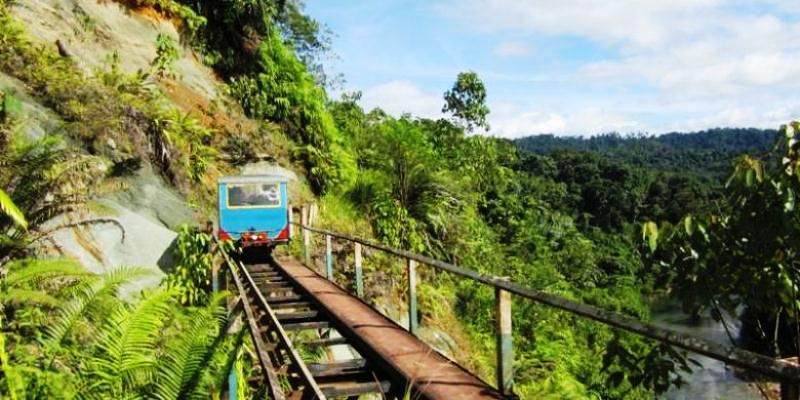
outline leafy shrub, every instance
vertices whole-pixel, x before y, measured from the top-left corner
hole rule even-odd
[[[166,276],[164,282],[166,286],[177,290],[181,303],[188,305],[196,305],[205,304],[209,296],[211,285],[212,256],[209,250],[211,236],[187,225],[183,225],[179,230],[174,253],[175,259],[174,270]]]
[[[122,298],[119,289],[131,281],[148,275],[148,271],[138,268],[119,268],[100,275],[89,273],[72,260],[31,260],[17,260],[5,266],[8,274],[0,289],[0,296],[7,322],[3,327],[4,349],[9,349],[6,356],[2,351],[4,373],[0,377],[0,398],[156,398],[167,399],[204,398],[223,389],[225,377],[241,343],[241,335],[230,337],[224,327],[227,321],[226,310],[220,305],[224,295],[213,297],[205,307],[180,307],[176,290],[159,288]],[[28,318],[33,311],[41,317]]]
[[[252,142],[246,138],[240,135],[235,135],[230,137],[229,137],[225,144],[223,149],[228,156],[231,164],[235,166],[242,166],[246,164],[257,160],[257,155],[253,149]]]
[[[230,84],[233,95],[239,99],[247,114],[256,118],[263,118],[282,123],[291,138],[298,142],[301,146],[297,156],[306,167],[311,185],[320,194],[338,185],[347,187],[355,175],[355,158],[325,107],[326,97],[324,90],[316,85],[314,79],[307,71],[306,67],[285,44],[277,32],[271,32],[258,48],[258,56],[259,72],[250,76],[244,76],[233,79]]]
[[[150,6],[170,17],[177,18],[181,20],[185,25],[189,34],[193,34],[197,31],[205,26],[207,22],[205,18],[194,12],[191,7],[182,4],[173,0],[130,0],[133,5],[137,7]]]
[[[153,68],[153,72],[162,77],[174,77],[174,64],[180,56],[178,48],[170,36],[160,33],[156,36],[156,57],[151,62],[151,67]]]

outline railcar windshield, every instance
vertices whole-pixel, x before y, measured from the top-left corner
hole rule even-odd
[[[228,193],[228,207],[234,208],[239,207],[279,207],[281,203],[279,184],[273,183],[250,183],[248,184],[229,184],[227,187]]]

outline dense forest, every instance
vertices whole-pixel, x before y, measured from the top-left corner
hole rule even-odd
[[[124,1],[180,22],[183,44],[159,34],[150,70],[130,74],[120,69],[121,54],[112,55],[105,66],[88,72],[53,46],[34,41],[15,17],[12,4],[0,1],[0,70],[24,83],[30,95],[63,119],[64,125],[40,138],[26,137],[19,128],[23,119],[13,92],[4,93],[0,111],[0,245],[2,318],[0,395],[12,398],[217,398],[231,369],[245,381],[252,370],[252,347],[242,330],[230,336],[219,296],[209,294],[209,236],[187,226],[179,230],[174,265],[158,286],[126,294],[119,289],[144,272],[126,266],[95,275],[56,251],[48,238],[56,229],[106,222],[107,218],[76,219],[62,227],[45,224],[57,215],[72,215],[150,165],[199,212],[198,223],[214,216],[214,180],[260,158],[297,172],[294,203],[315,202],[320,205],[319,225],[424,254],[540,290],[648,320],[653,298],[680,300],[689,316],[710,308],[746,309],[748,347],[772,356],[797,355],[797,310],[798,214],[794,200],[800,184],[795,126],[778,131],[724,129],[653,137],[600,136],[586,139],[539,136],[511,141],[474,134],[487,121],[486,89],[475,72],[461,72],[442,99],[447,118],[392,117],[380,109],[363,110],[358,91],[332,100],[325,92],[329,77],[318,60],[329,49],[325,30],[294,1],[250,0],[235,2]],[[514,302],[515,389],[521,398],[650,399],[683,381],[678,372],[691,368],[685,355],[668,347],[537,304]],[[451,356],[491,383],[494,373],[493,290],[422,268],[419,304],[423,327],[446,334],[455,341]],[[182,108],[165,88],[181,83],[173,69],[179,53],[192,51],[219,76],[225,89],[203,114]],[[389,305],[403,294],[403,267],[397,261],[374,256],[366,264],[369,302]],[[242,398],[260,398],[251,387],[238,387]]]
[[[778,137],[778,131],[749,128],[717,128],[698,132],[684,133],[675,132],[658,135],[633,134],[627,135],[611,133],[588,137],[570,136],[537,135],[516,139],[515,143],[522,149],[539,154],[548,154],[560,150],[578,150],[595,152],[634,166],[684,174],[693,174],[711,179],[724,180],[730,175],[731,166],[736,159],[743,154],[762,156],[772,150]]]

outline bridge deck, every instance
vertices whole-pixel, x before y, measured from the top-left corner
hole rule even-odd
[[[385,372],[413,385],[417,394],[429,399],[500,399],[504,398],[497,390],[451,361],[392,321],[356,297],[350,295],[339,287],[290,257],[278,257],[274,259],[277,266],[334,319],[334,323],[339,326],[340,333],[351,341],[360,353],[371,353],[380,361]]]

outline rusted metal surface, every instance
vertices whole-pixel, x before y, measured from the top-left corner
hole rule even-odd
[[[406,389],[411,391],[411,398],[440,399],[503,399],[502,395],[488,384],[448,359],[356,297],[350,295],[321,275],[289,257],[275,258],[275,267],[284,271],[289,279],[293,281],[308,299],[316,304],[324,314],[328,315],[332,324],[360,354],[389,376],[393,387],[391,397],[402,398]],[[353,388],[367,388],[367,386],[353,386]]]
[[[682,334],[670,329],[651,323],[641,321],[623,314],[576,302],[554,295],[536,290],[499,278],[483,275],[477,272],[425,256],[407,251],[394,248],[353,236],[307,226],[299,225],[306,232],[314,232],[327,235],[357,243],[430,266],[501,289],[522,297],[615,327],[623,330],[641,335],[658,341],[721,361],[727,364],[755,372],[782,382],[800,384],[800,367],[786,362],[741,349]]]

